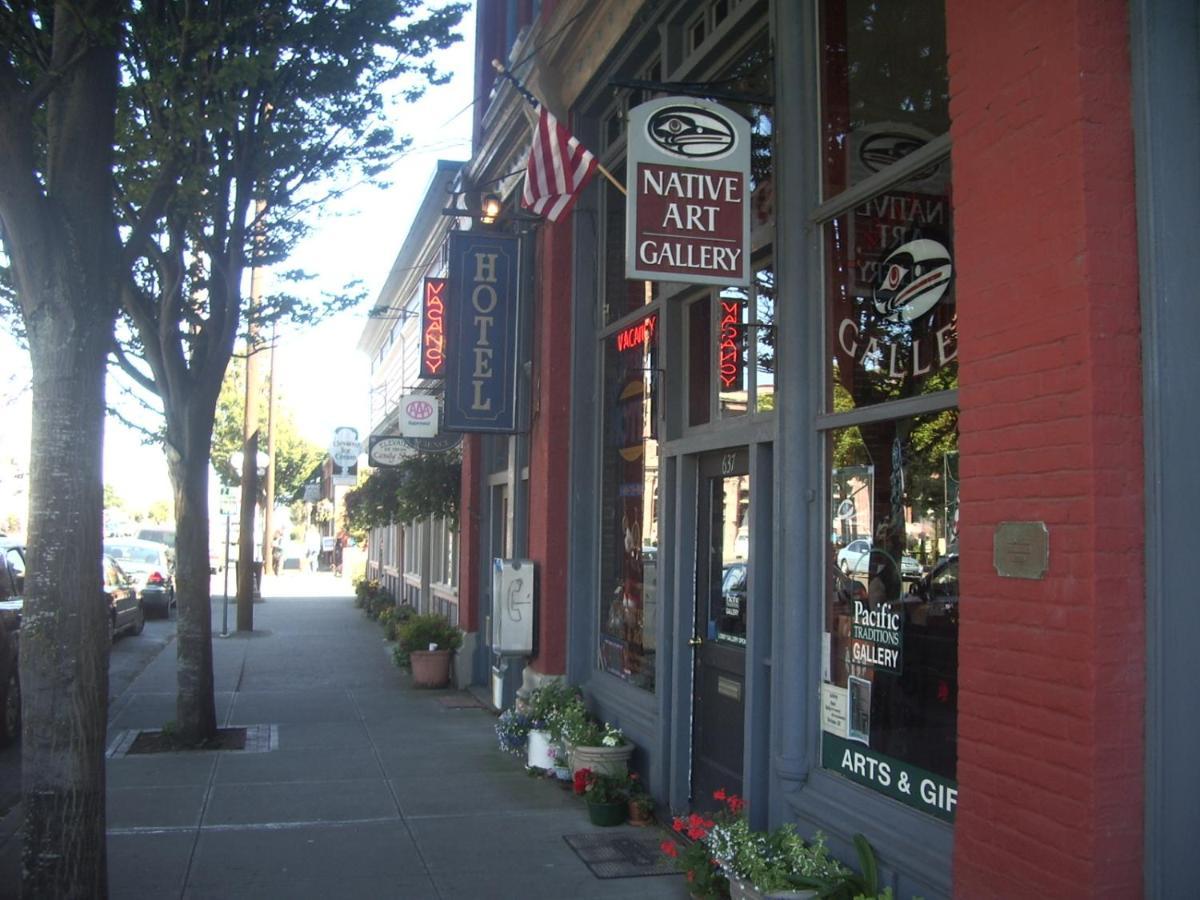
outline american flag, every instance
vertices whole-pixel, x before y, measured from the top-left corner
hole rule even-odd
[[[539,109],[539,115],[528,160],[522,202],[522,206],[555,222],[570,209],[576,197],[597,166],[596,158],[555,119],[543,104]]]

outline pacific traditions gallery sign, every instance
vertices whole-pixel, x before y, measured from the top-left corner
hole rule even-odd
[[[630,111],[627,165],[626,277],[630,279],[724,285],[750,285],[750,211],[749,204],[750,125],[740,114],[716,104],[685,97],[669,97],[650,101]]]

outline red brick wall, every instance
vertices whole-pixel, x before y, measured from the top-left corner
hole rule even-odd
[[[570,429],[571,301],[571,228],[569,219],[557,225],[545,225],[538,230],[536,310],[534,321],[534,342],[530,468],[529,538],[530,555],[538,567],[538,653],[531,666],[543,674],[565,673],[568,539],[567,509]]]
[[[465,434],[463,442],[463,454],[460,501],[459,526],[460,538],[458,598],[459,602],[459,626],[467,631],[478,631],[482,626],[479,607],[481,543],[481,516],[483,496],[481,440],[479,434]]]
[[[1144,659],[1144,610],[1141,392],[1127,4],[1118,0],[948,3],[961,407],[961,589],[958,808],[954,863],[956,897],[1136,897],[1141,895]],[[993,569],[992,538],[998,521],[1045,521],[1050,533],[1050,570],[1043,580],[1001,579]]]

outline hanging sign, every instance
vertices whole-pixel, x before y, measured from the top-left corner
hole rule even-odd
[[[438,402],[435,396],[422,394],[409,394],[401,397],[399,405],[399,428],[401,436],[416,437],[435,437],[438,432]]]
[[[726,391],[741,390],[743,383],[744,361],[742,347],[742,322],[743,302],[739,299],[730,299],[722,298],[719,302],[720,314],[718,374],[722,390]]]
[[[373,467],[393,467],[399,465],[406,457],[411,455],[400,435],[371,435],[369,439],[368,462]]]
[[[750,126],[746,119],[734,111],[713,103],[686,97],[670,97],[653,100],[632,109],[629,114],[627,159],[626,278],[702,284],[749,285],[751,274],[749,259],[750,235]]]
[[[508,235],[453,232],[449,236],[449,304],[454,310],[447,335],[447,346],[452,349],[447,358],[444,422],[448,431],[508,433],[517,432],[519,272],[520,238]]]
[[[421,325],[421,341],[420,374],[422,378],[443,378],[445,366],[445,302],[447,281],[443,278],[426,278],[424,282],[424,290]]]

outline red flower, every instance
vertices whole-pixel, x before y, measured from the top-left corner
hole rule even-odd
[[[686,874],[686,878],[689,883],[694,882],[696,875],[694,871],[689,869]]]
[[[713,794],[713,798],[720,801],[724,801],[727,797],[725,790],[722,788],[717,790]]]
[[[683,832],[685,825],[682,819],[678,817],[675,817],[672,824],[673,829],[677,832]]]
[[[577,795],[583,795],[587,790],[589,783],[591,774],[591,770],[587,768],[583,768],[576,771],[573,777],[573,792]]]
[[[673,858],[677,858],[679,854],[678,848],[674,842],[670,840],[664,840],[660,846],[661,851],[666,855]]]

